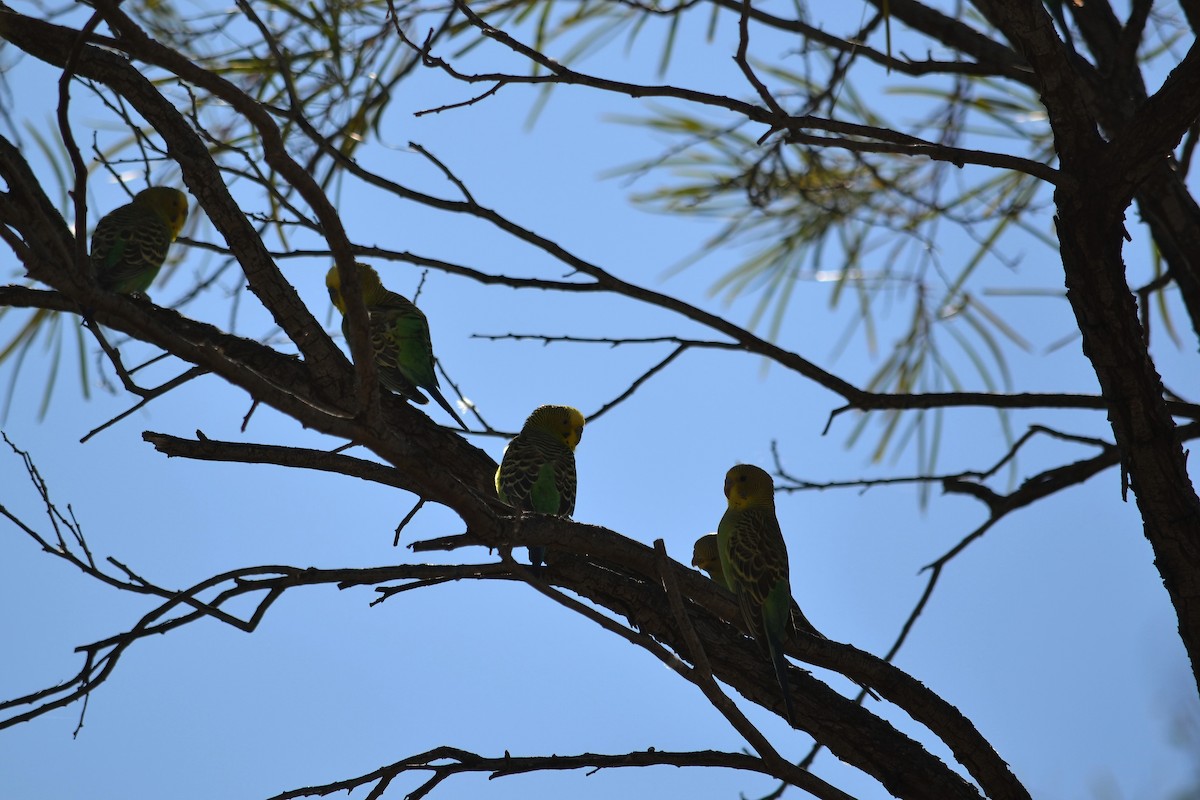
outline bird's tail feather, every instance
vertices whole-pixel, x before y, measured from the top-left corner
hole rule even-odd
[[[464,431],[469,431],[467,426],[456,412],[452,406],[445,398],[439,390],[435,389],[426,389],[429,393],[442,408],[448,412],[451,416]]]
[[[781,643],[776,641],[774,637],[768,635],[767,640],[771,659],[775,670],[778,683],[782,691],[787,721],[791,727],[796,728],[795,714],[790,695],[789,683],[787,677],[787,662],[783,655]]]

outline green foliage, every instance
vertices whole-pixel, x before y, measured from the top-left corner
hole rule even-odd
[[[759,143],[761,128],[745,122],[725,127],[692,113],[657,107],[649,116],[620,120],[655,132],[672,142],[663,154],[616,170],[613,175],[659,181],[658,187],[634,195],[635,201],[656,212],[710,216],[724,221],[720,230],[668,274],[691,268],[708,254],[730,248],[749,254],[714,280],[709,291],[729,304],[750,294],[757,296],[747,324],[777,340],[800,286],[826,284],[832,308],[849,299],[852,309],[842,346],[857,334],[872,351],[884,351],[883,361],[864,389],[894,393],[967,390],[982,384],[989,391],[1006,391],[1013,385],[1007,355],[1011,346],[1027,352],[1034,348],[1010,323],[980,300],[977,272],[986,264],[1006,264],[1005,233],[1018,228],[1050,248],[1057,247],[1031,220],[1046,201],[1040,181],[1021,173],[958,169],[923,159],[790,143],[783,134]],[[1050,163],[1054,156],[1049,132],[1033,94],[982,81],[961,80],[944,89],[918,84],[905,91],[926,101],[927,116],[908,126],[914,136],[935,132],[943,145],[984,138],[1019,143],[1031,159]],[[884,416],[872,455],[875,461],[915,440],[921,470],[934,471],[942,414],[908,414],[908,427],[901,427],[901,413]],[[900,129],[871,110],[871,104],[847,84],[830,102],[830,118],[874,127]],[[780,97],[821,98],[821,83],[782,68],[760,70],[781,83]],[[947,222],[958,224],[974,245],[948,259],[936,245]],[[909,304],[908,325],[885,319],[898,301]],[[960,380],[951,349],[966,357],[975,378]],[[848,440],[857,443],[872,417],[863,417]],[[890,346],[879,341],[883,330],[896,330]],[[1008,433],[1008,418],[1000,411],[1001,428]]]
[[[85,399],[90,396],[86,341],[77,317],[38,309],[29,314],[13,336],[0,347],[0,365],[12,359],[12,373],[5,397],[3,409],[0,413],[0,422],[7,417],[23,366],[27,357],[39,340],[42,344],[41,351],[47,356],[45,382],[38,414],[43,416],[47,410],[57,382],[64,351],[70,344],[78,357],[78,367],[81,388]],[[0,321],[14,309],[0,306]]]

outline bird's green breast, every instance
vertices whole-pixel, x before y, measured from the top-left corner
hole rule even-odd
[[[540,513],[555,514],[561,513],[562,496],[557,485],[554,464],[547,462],[542,464],[531,489],[530,496],[534,510]]]

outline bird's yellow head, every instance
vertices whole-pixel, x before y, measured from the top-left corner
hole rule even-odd
[[[692,565],[711,574],[721,569],[718,545],[718,536],[714,533],[709,533],[699,538],[695,543],[692,561]]]
[[[134,197],[132,204],[155,214],[167,225],[171,232],[171,241],[175,240],[182,228],[186,220],[188,212],[188,203],[187,196],[182,192],[174,188],[162,186],[155,186],[142,190]]]
[[[774,494],[773,481],[767,472],[756,466],[743,464],[734,466],[727,473],[724,485],[724,493],[727,498],[729,508],[737,510],[757,506],[774,506]]]
[[[378,274],[372,267],[360,263],[356,263],[359,281],[364,301],[368,305],[381,300],[387,291],[383,286]],[[346,313],[346,304],[341,292],[340,274],[335,264],[327,273],[325,282],[333,305],[342,313]]]
[[[567,406],[544,405],[537,408],[528,418],[523,426],[523,430],[534,428],[543,430],[562,440],[573,451],[581,439],[585,418],[577,409]]]

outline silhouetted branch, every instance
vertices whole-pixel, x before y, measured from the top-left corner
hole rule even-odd
[[[711,671],[754,701],[776,706],[779,701],[773,671],[752,643],[727,619],[738,619],[733,597],[704,577],[673,562],[664,562],[653,550],[602,529],[535,515],[522,519],[520,544],[553,540],[556,556],[553,568],[538,571],[515,564],[508,555],[500,565],[402,565],[364,569],[322,570],[269,565],[231,570],[178,591],[158,586],[116,560],[123,577],[118,579],[93,569],[94,577],[163,600],[129,630],[78,648],[85,658],[81,670],[65,683],[2,703],[0,709],[11,713],[0,726],[11,726],[82,698],[108,678],[126,649],[138,641],[210,617],[247,632],[253,631],[273,603],[288,589],[309,585],[334,584],[342,588],[392,582],[418,582],[421,587],[463,578],[512,580],[514,575],[624,637],[632,637],[668,663],[683,668],[674,655],[656,642],[668,643],[677,653],[686,650],[675,617],[662,591],[666,579],[692,600],[697,612],[716,603],[717,617],[704,613],[690,619],[698,636],[720,639]],[[889,748],[913,749],[902,770],[916,769],[941,786],[941,796],[966,796],[926,770],[919,746],[803,672],[792,669],[799,709],[815,737],[826,740],[839,756],[859,763],[888,783],[899,779],[892,758],[856,757],[858,731],[890,740]],[[917,682],[855,649],[808,637],[789,646],[789,655],[852,674],[865,665],[864,679],[947,738],[955,753],[973,753],[967,764],[974,771],[990,749],[976,733],[972,742],[960,737],[972,729],[958,714],[940,701]],[[204,456],[229,455],[277,463],[292,457],[288,448],[235,447],[206,441],[182,442],[150,433],[147,438],[169,450]],[[626,627],[550,586],[572,591],[613,613],[629,615],[636,627]],[[485,531],[492,546],[511,547],[512,526],[500,518]],[[254,611],[246,618],[223,610],[233,599],[255,595]],[[370,474],[375,467],[335,455],[315,468],[337,463]],[[317,454],[305,453],[295,459],[300,465],[313,467]],[[383,598],[404,589],[386,589]],[[855,720],[834,721],[847,713]]]
[[[356,777],[328,784],[300,788],[275,795],[269,800],[294,800],[302,797],[323,796],[350,791],[374,784],[378,788],[384,788],[398,777],[408,772],[432,772],[432,776],[416,790],[406,796],[412,800],[426,796],[443,781],[455,775],[486,772],[491,779],[535,772],[586,769],[592,774],[600,770],[665,765],[680,767],[719,767],[775,776],[761,759],[747,754],[716,751],[672,752],[653,749],[619,754],[583,754],[572,756],[519,756],[485,757],[455,747],[443,746],[393,763]],[[850,799],[844,792],[817,796]]]
[[[475,14],[466,3],[456,0],[455,6],[482,35],[500,43],[545,69],[548,74],[462,73],[444,60],[424,53],[424,63],[466,83],[534,84],[581,85],[631,97],[669,97],[735,112],[747,119],[767,125],[770,130],[787,130],[789,140],[810,142],[851,151],[924,156],[956,165],[975,164],[1002,168],[1028,174],[1050,183],[1057,182],[1057,170],[1045,164],[1011,155],[951,147],[932,143],[888,129],[810,116],[797,117],[728,97],[680,87],[643,85],[607,79],[573,70],[491,26]],[[805,130],[820,130],[842,135],[838,137],[810,135]],[[422,52],[421,48],[405,38],[414,51]]]
[[[153,400],[166,394],[172,390],[208,372],[207,368],[199,367],[192,367],[179,375],[155,387],[148,389],[140,389],[132,393],[140,395],[141,399],[131,407],[110,419],[101,425],[91,430],[80,439],[80,444],[85,443],[97,434],[146,406]]]
[[[205,437],[201,440],[184,439],[163,433],[147,431],[142,434],[143,440],[168,457],[180,457],[208,461],[267,464],[335,473],[412,491],[401,472],[387,465],[321,450],[265,444],[251,444],[216,440]]]

